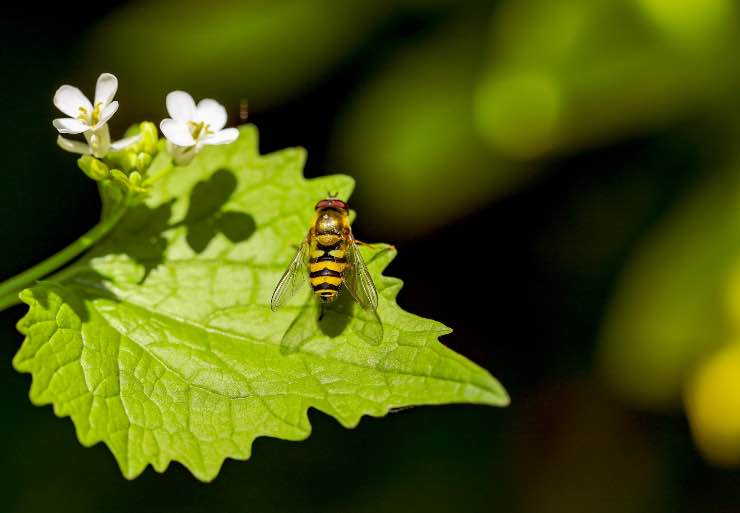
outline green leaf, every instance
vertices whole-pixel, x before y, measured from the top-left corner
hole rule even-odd
[[[253,440],[260,435],[300,441],[311,433],[306,409],[313,407],[336,418],[343,426],[354,427],[363,415],[381,416],[400,406],[461,402],[506,405],[509,399],[500,384],[484,370],[439,343],[438,337],[451,331],[442,324],[407,313],[394,302],[402,282],[380,274],[396,253],[389,246],[362,249],[380,294],[378,314],[382,322],[382,341],[373,340],[372,318],[346,298],[320,321],[305,314],[316,309],[308,291],[274,314],[268,306],[272,290],[306,232],[315,202],[330,190],[348,198],[354,181],[342,175],[309,180],[302,178],[305,150],[289,149],[264,156],[258,154],[256,128],[247,125],[236,144],[206,150],[189,167],[179,168],[156,185],[146,204],[133,209],[110,236],[63,283],[42,283],[21,293],[30,310],[17,326],[26,337],[13,362],[17,370],[32,373],[31,399],[36,405],[53,404],[56,415],[71,416],[82,444],[89,445],[102,441],[111,449],[126,478],[137,477],[149,463],[161,473],[171,461],[181,461],[199,480],[213,480],[225,458],[248,459]]]

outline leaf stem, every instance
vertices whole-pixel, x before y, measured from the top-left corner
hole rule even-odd
[[[150,187],[160,179],[171,171],[174,167],[171,158],[167,157],[168,159],[164,165],[157,166],[157,161],[153,162],[147,174],[153,173],[145,179],[142,185],[146,187]],[[153,172],[151,168],[155,168]],[[158,167],[160,169],[156,169]]]
[[[55,271],[80,255],[109,233],[122,217],[127,210],[129,203],[127,197],[118,208],[114,210],[91,229],[65,248],[45,260],[21,273],[5,281],[0,284],[0,311],[19,303],[18,293],[39,279]]]

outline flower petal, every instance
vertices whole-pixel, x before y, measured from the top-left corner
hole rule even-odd
[[[111,102],[117,91],[118,83],[117,77],[109,73],[102,73],[98,78],[95,91],[95,104],[101,103],[104,109]]]
[[[68,85],[62,85],[55,93],[53,101],[55,106],[61,111],[71,117],[76,117],[80,115],[80,107],[85,108],[89,114],[92,110],[92,106],[87,98],[78,88]]]
[[[239,133],[238,129],[234,128],[227,128],[209,136],[203,139],[201,143],[208,145],[213,145],[228,144],[234,141],[239,137]]]
[[[173,119],[167,119],[161,120],[160,129],[166,138],[175,145],[186,147],[194,145],[195,142],[187,125],[183,122],[179,122]]]
[[[142,137],[141,133],[136,135],[129,137],[121,139],[112,143],[110,147],[113,151],[119,151],[128,147],[138,142]]]
[[[191,95],[183,91],[172,91],[167,95],[166,100],[167,111],[173,120],[183,122],[193,120],[195,115],[196,110],[195,103]]]
[[[227,113],[225,107],[213,99],[203,99],[198,103],[196,111],[197,120],[205,122],[209,126],[212,131],[217,132],[223,128],[227,120]]]
[[[66,151],[85,155],[91,153],[89,146],[83,142],[71,140],[65,138],[60,135],[57,139],[57,145]]]
[[[95,126],[96,129],[106,123],[113,115],[117,110],[119,105],[119,101],[113,101],[102,111],[100,119]]]
[[[57,129],[59,133],[68,134],[79,134],[88,131],[91,127],[85,122],[78,119],[70,118],[58,118],[53,120],[53,126]]]

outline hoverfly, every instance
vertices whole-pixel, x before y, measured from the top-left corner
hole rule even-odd
[[[275,288],[271,301],[271,307],[274,312],[288,301],[301,286],[308,280],[322,304],[330,303],[337,299],[342,283],[364,310],[376,311],[378,303],[378,295],[374,283],[360,253],[349,223],[349,208],[346,202],[330,197],[315,204],[315,214],[307,235],[299,247],[295,256]]]

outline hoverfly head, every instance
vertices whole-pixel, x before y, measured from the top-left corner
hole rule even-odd
[[[347,203],[334,197],[329,197],[318,202],[315,207],[315,210],[319,211],[320,210],[331,209],[339,211],[343,211],[348,212],[349,210]]]

